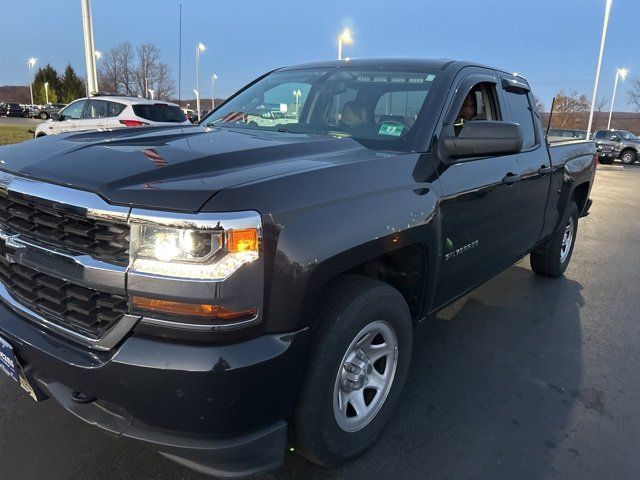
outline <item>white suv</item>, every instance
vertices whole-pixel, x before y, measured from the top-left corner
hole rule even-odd
[[[35,130],[35,138],[59,133],[89,130],[109,130],[119,128],[149,126],[160,126],[181,124],[190,125],[185,115],[177,104],[143,98],[98,94],[89,98],[78,99],[67,106],[48,120],[38,125]]]

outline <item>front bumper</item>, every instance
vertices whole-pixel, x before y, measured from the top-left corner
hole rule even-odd
[[[11,343],[27,377],[47,395],[77,417],[114,435],[127,437],[144,442],[171,459],[197,471],[224,476],[240,476],[276,467],[283,461],[286,438],[286,424],[283,419],[291,413],[301,380],[308,342],[308,330],[284,334],[267,335],[231,345],[214,345],[160,340],[136,335],[130,336],[118,347],[108,352],[90,351],[44,330],[0,304],[0,335]]]

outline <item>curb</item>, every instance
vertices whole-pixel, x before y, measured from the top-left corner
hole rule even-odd
[[[604,165],[598,164],[596,168],[598,170],[624,170],[625,168],[624,166],[620,165]]]

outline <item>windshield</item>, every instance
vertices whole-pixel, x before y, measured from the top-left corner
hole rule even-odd
[[[352,137],[371,149],[409,150],[417,127],[418,120],[436,76],[435,72],[340,67],[279,71],[270,74],[234,97],[203,120],[203,125],[208,126],[243,128],[269,131],[324,135],[338,137]]]
[[[618,133],[621,137],[622,138],[626,140],[637,140],[640,138],[639,137],[630,132],[626,131],[618,131]]]

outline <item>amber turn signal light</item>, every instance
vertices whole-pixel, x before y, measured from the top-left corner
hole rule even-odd
[[[216,320],[231,321],[255,317],[258,309],[254,308],[241,311],[237,311],[229,309],[220,305],[200,304],[195,304],[156,299],[138,296],[133,296],[132,300],[134,307],[141,309],[174,315],[198,317]]]
[[[227,233],[227,250],[232,253],[247,252],[258,252],[258,231],[253,228],[249,229],[241,229],[229,230]]]

